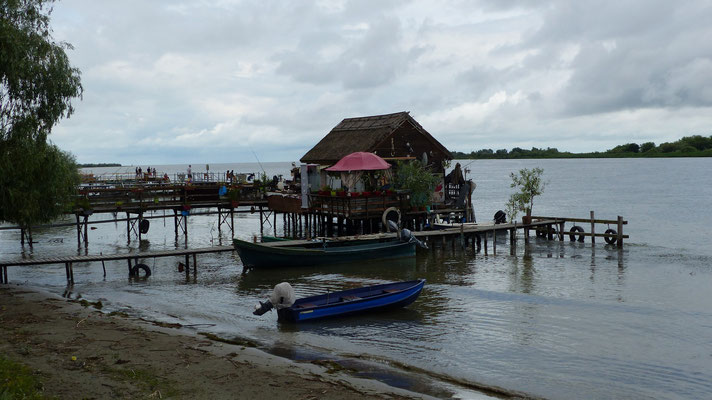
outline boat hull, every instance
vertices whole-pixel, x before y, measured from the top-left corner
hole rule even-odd
[[[416,300],[423,288],[425,280],[418,280],[378,285],[354,289],[298,299],[291,307],[278,310],[278,318],[279,322],[294,323],[337,317],[404,307],[410,304]]]
[[[272,247],[257,243],[246,242],[235,238],[233,242],[245,268],[259,268],[282,267],[334,264],[375,259],[383,259],[415,256],[415,243],[406,243],[394,241],[390,242],[343,246],[314,248],[298,247]]]

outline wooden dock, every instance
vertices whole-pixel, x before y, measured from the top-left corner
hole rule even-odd
[[[496,255],[497,235],[508,234],[511,249],[515,249],[518,230],[523,231],[525,243],[529,242],[530,231],[534,230],[539,237],[562,241],[568,236],[571,241],[583,241],[584,237],[590,237],[593,244],[597,237],[602,238],[609,244],[622,247],[624,239],[628,239],[629,235],[623,234],[623,226],[629,223],[619,216],[616,220],[595,219],[592,211],[589,218],[559,218],[533,217],[531,224],[509,223],[496,224],[490,223],[471,225],[461,224],[459,228],[411,232],[414,236],[431,244],[439,242],[444,246],[449,238],[453,247],[459,242],[464,249],[470,244],[476,253],[484,248],[484,255],[488,254],[488,238],[492,236],[492,251]],[[185,257],[186,280],[190,280],[190,258],[193,260],[193,275],[197,276],[197,255],[235,251],[233,246],[214,246],[202,248],[168,250],[125,254],[103,255],[91,255],[49,258],[42,258],[0,262],[0,283],[8,283],[7,267],[14,266],[65,264],[68,284],[74,284],[73,264],[87,262],[101,262],[123,260],[127,262],[129,274],[138,274],[139,259],[167,257]],[[305,245],[320,239],[334,241],[372,240],[395,238],[398,234],[391,232],[360,235],[279,241],[263,243],[266,246],[275,247]],[[590,223],[590,232],[584,232],[581,226],[575,225],[567,232],[564,225],[568,223]],[[618,230],[608,229],[602,233],[596,231],[596,224],[615,225]],[[148,267],[144,265],[144,271],[149,272]]]
[[[29,259],[0,262],[0,283],[8,283],[7,267],[16,266],[16,267],[35,265],[65,264],[68,285],[74,283],[73,264],[87,262],[101,262],[121,260],[127,261],[129,274],[136,272],[135,268],[139,263],[139,259],[145,259],[167,257],[174,257],[185,256],[185,264],[186,280],[189,280],[190,264],[190,259],[193,259],[194,274],[197,274],[197,254],[203,254],[229,252],[235,251],[233,246],[212,246],[203,248],[168,250],[125,254],[103,255],[92,255]]]

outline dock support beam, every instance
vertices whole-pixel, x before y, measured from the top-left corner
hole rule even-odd
[[[218,205],[218,231],[220,235],[222,223],[223,224],[227,225],[231,232],[232,236],[236,235],[235,234],[234,225],[234,207],[224,208]]]
[[[76,215],[75,213],[76,221],[78,247],[80,247],[83,242],[86,248],[88,245],[88,215],[82,215],[78,213]]]

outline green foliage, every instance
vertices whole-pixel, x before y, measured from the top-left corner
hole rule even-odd
[[[412,160],[408,162],[397,161],[395,180],[395,187],[398,189],[410,190],[410,205],[416,207],[422,207],[430,203],[431,196],[438,182],[438,178],[434,175],[418,160]]]
[[[73,200],[80,178],[76,164],[73,156],[53,145],[25,140],[0,142],[0,168],[3,172],[0,176],[0,220],[13,222],[25,227],[50,221],[61,215]]]
[[[512,173],[510,175],[512,182],[510,186],[519,190],[511,195],[507,207],[510,212],[514,209],[525,212],[526,216],[531,216],[531,211],[533,207],[535,197],[542,194],[546,184],[542,179],[543,169],[538,167],[531,170],[527,169],[523,169],[519,170],[518,174]]]
[[[42,385],[39,380],[28,367],[22,364],[14,362],[0,355],[0,399],[43,399],[42,390]]]
[[[241,198],[241,191],[240,187],[231,187],[227,192],[226,194],[229,200],[232,201],[239,201]]]
[[[656,147],[654,143],[655,142],[646,142],[642,144],[641,145],[639,150],[641,153],[645,153],[655,148]]]
[[[54,2],[50,0],[5,0],[0,5],[0,48],[2,52],[0,59],[0,140],[6,140],[12,137],[32,138],[41,142],[45,140],[51,129],[61,118],[70,116],[74,111],[70,99],[81,96],[80,70],[72,67],[64,50],[71,48],[70,44],[53,42],[49,25],[49,12],[45,13],[46,4]]]
[[[51,35],[48,6],[53,0],[4,0],[0,5],[0,110],[0,205],[0,220],[14,222],[24,227],[43,222],[47,222],[59,216],[70,204],[80,179],[74,157],[46,141],[51,129],[62,118],[73,114],[72,99],[82,95],[79,70],[72,67],[64,50],[72,47],[68,44],[54,42]]]
[[[516,147],[508,152],[504,149],[497,150],[485,149],[474,151],[467,153],[452,151],[453,157],[457,159],[509,159],[526,158],[530,159],[547,158],[610,158],[633,157],[707,157],[712,155],[712,136],[706,137],[699,135],[695,135],[682,138],[675,142],[669,142],[663,143],[656,147],[654,142],[646,142],[642,144],[630,143],[617,146],[604,152],[577,153],[565,152],[560,152],[555,148],[539,149],[533,146],[531,150],[527,150]]]
[[[607,151],[610,153],[638,153],[640,149],[639,145],[635,143],[630,143],[626,144],[617,146],[610,150]]]

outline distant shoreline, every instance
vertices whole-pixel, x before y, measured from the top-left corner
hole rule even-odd
[[[516,147],[510,150],[504,149],[481,149],[467,153],[455,151],[450,152],[455,159],[552,159],[575,158],[656,158],[679,157],[712,157],[712,136],[707,137],[698,135],[684,137],[674,142],[667,142],[656,145],[652,141],[640,144],[630,143],[619,145],[604,152],[595,152],[581,153],[561,152],[556,148],[547,147],[546,149],[533,147],[529,150]]]
[[[77,164],[79,168],[83,168],[102,167],[122,167],[122,164],[118,163],[88,163],[84,164]]]
[[[508,154],[506,155],[492,154],[471,155],[458,152],[452,152],[453,159],[460,160],[480,160],[531,159],[582,159],[605,158],[701,158],[712,157],[712,152],[706,151],[700,151],[691,153],[666,153],[648,154],[624,153],[620,154],[600,153],[560,153],[553,155],[538,155],[524,154],[520,155]]]

